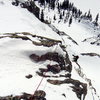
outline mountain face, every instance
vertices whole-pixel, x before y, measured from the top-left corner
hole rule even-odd
[[[72,1],[66,0],[8,0],[0,0],[0,57],[0,100],[55,100],[53,99],[60,100],[100,100],[100,88],[99,83],[100,83],[99,79],[100,63],[100,32],[99,17],[99,13],[94,19],[90,9],[87,13],[82,12],[82,9],[76,7]]]

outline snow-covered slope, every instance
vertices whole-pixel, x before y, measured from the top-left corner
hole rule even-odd
[[[100,12],[100,1],[98,0],[87,0],[89,1],[85,0],[80,0],[82,1],[78,0],[69,0],[74,3],[74,5],[80,9],[85,13],[86,12],[90,9],[93,16],[93,18],[95,18],[98,12],[99,14]],[[100,18],[99,21],[100,23]]]
[[[70,59],[72,63],[72,74],[71,78],[74,79],[78,80],[81,82],[86,83],[88,84],[87,89],[88,89],[87,94],[85,100],[91,100],[94,98],[95,100],[99,100],[100,91],[99,80],[100,62],[100,58],[96,56],[90,56],[84,55],[83,57],[82,53],[96,53],[100,55],[100,47],[96,45],[91,45],[90,43],[86,42],[81,42],[85,39],[96,36],[100,33],[98,32],[94,32],[94,31],[83,27],[82,24],[75,22],[70,26],[72,27],[68,27],[68,23],[65,24],[61,23],[50,23],[53,25],[60,31],[64,32],[68,35],[63,35],[61,36],[55,32],[52,28],[45,24],[41,22],[32,14],[25,9],[18,7],[12,6],[10,1],[6,0],[0,0],[3,3],[0,3],[0,15],[1,13],[0,20],[0,37],[3,36],[7,36],[1,33],[15,33],[28,32],[32,34],[49,38],[62,41],[63,45],[66,46],[66,50],[67,50],[70,57]],[[25,41],[25,40],[6,37],[7,38],[1,38],[0,41],[0,96],[5,96],[13,94],[14,95],[19,95],[24,92],[28,93],[33,94],[36,89],[42,78],[35,73],[40,69],[38,68],[45,68],[47,64],[53,64],[57,62],[46,60],[47,61],[37,63],[32,61],[29,57],[30,55],[36,53],[34,54],[40,55],[44,54],[48,52],[57,52],[64,55],[59,45],[55,45],[50,47],[38,46],[33,45],[31,40],[30,42],[30,40]],[[52,99],[61,100],[78,100],[77,96],[76,95],[72,90],[71,86],[74,86],[71,84],[53,85],[47,82],[47,79],[62,80],[66,78],[54,78],[50,77],[52,78],[44,78],[39,88],[40,90],[44,90],[46,93],[46,99],[49,100],[54,100]],[[78,73],[79,68],[77,64],[76,63],[72,61],[72,55],[79,55],[79,59],[78,62],[82,69],[81,69],[84,75],[83,79],[81,74],[80,77]],[[27,35],[28,38],[32,40],[37,42],[39,40]],[[85,79],[91,79],[91,81],[93,85],[89,87],[88,81]],[[25,76],[29,75],[30,73],[33,77],[29,79],[28,80]],[[74,44],[69,37],[70,37],[75,41],[76,41],[78,45]],[[62,74],[66,74],[67,72],[62,71],[60,74],[56,74],[58,75]],[[52,76],[53,75],[50,71],[48,74]],[[93,86],[97,91],[96,93],[93,88]],[[23,34],[19,34],[19,36],[24,36]]]
[[[0,27],[1,27],[0,29],[0,33],[5,33],[20,32],[31,32],[31,33],[40,35],[49,36],[52,38],[54,37],[53,35],[55,34],[50,35],[50,33],[53,31],[45,25],[39,21],[38,20],[35,16],[27,11],[27,9],[22,9],[19,7],[18,7],[11,5],[11,1],[8,2],[8,0],[4,0],[2,5],[1,3],[0,6],[0,14],[1,12],[0,20],[0,24],[1,22]]]
[[[99,78],[98,80],[100,68],[99,65],[100,67],[100,57],[96,56],[86,55],[83,56],[80,54],[85,53],[96,53],[100,55],[100,47],[96,45],[92,45],[88,42],[81,42],[85,39],[90,37],[94,37],[97,36],[97,33],[93,32],[94,31],[87,30],[78,23],[77,22],[73,23],[71,27],[66,27],[66,24],[54,24],[59,30],[64,32],[73,38],[78,44],[79,45],[76,45],[67,41],[65,36],[62,38],[65,40],[65,44],[69,44],[69,47],[66,49],[68,49],[67,52],[68,50],[70,55],[71,54],[79,55],[79,64],[80,64],[82,68],[84,73],[85,73],[88,78],[90,78],[95,88],[97,88],[97,90],[100,96]],[[77,65],[72,65],[75,67],[77,67]]]

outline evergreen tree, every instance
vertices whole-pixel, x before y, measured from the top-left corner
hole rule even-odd
[[[93,22],[95,26],[99,26],[98,25],[99,13],[96,15],[95,21]]]
[[[66,23],[68,21],[70,14],[68,11],[65,16],[64,23]]]
[[[18,6],[19,5],[19,1],[18,0],[14,0],[16,1],[12,2],[12,5]]]
[[[53,0],[50,2],[50,6],[52,10],[53,9],[54,11],[55,5],[55,0]]]
[[[90,8],[87,15],[88,18],[90,15]]]
[[[72,7],[74,8],[74,11],[75,15],[76,15],[78,11],[76,7]]]
[[[42,9],[41,13],[41,17],[40,19],[43,23],[44,21],[44,13]]]
[[[86,16],[86,20],[92,21],[92,14],[90,12],[90,14]]]
[[[97,24],[98,22],[99,16],[99,12],[96,16],[95,21]]]
[[[74,15],[75,13],[75,7],[73,7],[72,12]]]
[[[60,4],[58,3],[57,9],[58,7],[58,12],[60,15]]]
[[[87,16],[87,20],[90,20],[91,22],[91,16],[92,18],[91,13],[89,9]]]
[[[68,9],[70,12],[72,8],[72,4],[70,2],[69,5]]]
[[[63,4],[62,2],[62,7],[61,8],[65,10],[69,8],[69,0],[64,0]]]
[[[79,8],[78,12],[79,18],[81,16],[82,12]]]
[[[58,1],[57,8],[59,11],[60,7],[59,2]]]
[[[72,15],[69,20],[69,28],[72,23]]]
[[[45,3],[45,0],[39,0],[38,2],[42,5],[46,4]]]
[[[55,14],[53,19],[56,20],[56,17]]]
[[[86,11],[85,14],[83,16],[84,19],[86,19],[87,13]]]
[[[63,11],[63,17],[65,15],[65,11]]]

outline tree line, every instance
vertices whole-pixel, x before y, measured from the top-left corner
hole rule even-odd
[[[81,20],[87,20],[91,22],[96,26],[100,25],[98,24],[99,14],[100,13],[97,14],[95,20],[93,20],[92,15],[90,9],[89,11],[84,13],[83,15],[83,12],[81,10],[74,6],[74,3],[72,3],[68,0],[64,0],[62,3],[57,0],[29,0],[23,3],[22,3],[18,0],[14,0],[14,2],[12,2],[13,5],[18,6],[20,3],[21,7],[26,8],[31,12],[37,16],[35,17],[37,17],[43,22],[45,21],[44,16],[45,15],[44,12],[43,8],[40,12],[40,10],[35,4],[36,1],[37,1],[40,6],[40,7],[44,7],[44,10],[48,4],[48,9],[52,9],[52,10],[56,9],[58,10],[59,18],[59,22],[62,20],[64,20],[64,23],[68,22],[69,23],[69,27],[70,26],[73,20],[74,17],[75,21],[77,19],[79,23]],[[53,19],[55,21],[57,20],[56,15],[55,13]]]

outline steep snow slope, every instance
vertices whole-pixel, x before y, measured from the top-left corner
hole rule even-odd
[[[87,42],[83,43],[85,42],[81,42],[85,39],[91,37],[93,37],[99,34],[97,33],[96,33],[90,30],[86,30],[86,28],[82,27],[82,25],[80,23],[74,22],[71,27],[66,27],[69,25],[67,24],[59,24],[53,23],[59,30],[64,32],[73,38],[78,44],[79,45],[76,45],[67,41],[65,36],[63,36],[64,41],[65,39],[65,44],[69,44],[69,47],[67,48],[69,52],[69,54],[74,54],[79,55],[79,63],[82,68],[84,73],[86,74],[88,78],[90,78],[93,83],[94,87],[97,88],[98,92],[100,96],[100,87],[99,85],[100,81],[98,80],[100,68],[99,65],[100,67],[100,57],[97,57],[93,56],[95,57],[87,56],[82,56],[81,53],[96,53],[100,55],[100,47],[95,45],[92,45]],[[76,67],[78,66],[74,64],[75,68]]]
[[[1,12],[0,20],[0,24],[1,22],[0,27],[1,27],[0,29],[0,33],[7,33],[12,32],[10,33],[15,32],[31,32],[31,33],[40,35],[49,36],[52,38],[55,36],[54,34],[50,35],[50,31],[51,32],[53,31],[45,25],[43,24],[39,21],[38,20],[35,16],[32,16],[34,15],[30,13],[25,9],[20,9],[20,7],[16,7],[12,5],[11,6],[11,1],[7,2],[9,1],[5,0],[2,2],[5,4],[0,4],[0,14]]]
[[[82,42],[84,39],[97,35],[98,33],[97,34],[92,31],[88,30],[88,31],[81,25],[75,22],[73,23],[71,27],[68,27],[68,24],[56,23],[51,23],[55,26],[61,31],[65,32],[67,34],[75,40],[78,44],[78,45],[75,44],[71,41],[65,36],[60,36],[49,27],[46,25],[42,23],[33,15],[26,10],[19,7],[12,6],[9,2],[5,2],[8,0],[4,0],[4,5],[0,4],[0,14],[1,12],[0,20],[1,24],[0,25],[0,33],[4,33],[23,32],[30,32],[30,33],[55,39],[60,40],[62,41],[62,37],[64,39],[63,43],[67,46],[67,50],[70,56],[71,61],[72,60],[72,56],[73,54],[78,55],[80,57],[78,62],[81,66],[83,70],[83,71],[87,76],[87,77],[91,79],[93,85],[96,89],[98,94],[100,93],[100,89],[99,82],[98,78],[100,69],[99,67],[100,63],[100,58],[94,57],[82,56],[81,53],[87,53],[92,52],[100,54],[100,50],[99,46],[91,45],[88,43]],[[0,39],[0,88],[0,96],[4,96],[9,95],[11,94],[16,95],[20,94],[24,92],[31,93],[33,94],[41,79],[36,73],[37,70],[38,72],[38,68],[42,68],[46,66],[46,65],[50,63],[54,63],[56,62],[51,62],[49,61],[36,63],[31,61],[29,57],[31,53],[32,54],[35,53],[40,55],[46,53],[44,52],[56,51],[61,53],[62,52],[57,45],[49,48],[47,47],[43,47],[35,46],[29,41],[22,41],[21,39],[17,39],[3,38],[5,39]],[[47,79],[44,79],[44,80],[39,88],[39,89],[43,89],[46,93],[47,95],[46,96],[47,100],[53,100],[54,98],[57,100],[64,100],[68,99],[69,100],[78,100],[75,93],[72,91],[71,84],[67,84],[56,86],[57,85],[52,85],[46,82]],[[72,78],[79,80],[83,82],[87,82],[85,80],[80,77],[79,76],[76,71],[77,70],[74,69],[79,67],[75,64],[77,63],[72,62],[73,66],[72,74]],[[86,100],[92,100],[93,98],[91,91],[93,92],[93,89],[92,91],[88,85],[88,93],[86,97]],[[32,74],[34,76],[30,79],[25,78],[26,74],[27,76],[28,74]],[[93,93],[95,100],[98,100],[98,97]],[[62,94],[66,94],[66,98],[62,95]],[[64,71],[60,73],[64,74]],[[52,75],[52,72],[48,74]],[[62,80],[65,78],[59,78]],[[96,66],[97,68],[94,67]]]

